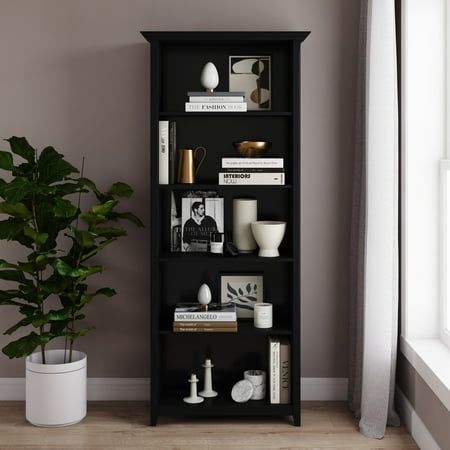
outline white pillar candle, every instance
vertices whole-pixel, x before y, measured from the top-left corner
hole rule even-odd
[[[271,303],[256,303],[254,306],[254,326],[257,328],[271,328],[273,325],[272,312],[273,308]]]

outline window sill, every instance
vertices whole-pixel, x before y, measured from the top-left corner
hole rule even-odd
[[[450,349],[438,339],[407,339],[402,336],[400,340],[400,349],[407,359],[417,372],[425,381],[448,410],[450,411]]]

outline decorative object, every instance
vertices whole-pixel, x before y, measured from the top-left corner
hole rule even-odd
[[[241,253],[252,253],[257,247],[251,228],[251,223],[257,221],[257,200],[249,198],[235,198],[233,201],[233,242]]]
[[[58,350],[46,350],[46,363],[42,364],[42,355],[38,352],[26,357],[26,417],[29,422],[37,426],[54,427],[67,426],[78,422],[86,416],[87,394],[86,372],[87,368],[87,355],[78,351],[72,351],[72,362],[68,363],[69,356],[64,349]]]
[[[201,83],[207,92],[213,92],[216,87],[218,86],[219,82],[219,75],[216,66],[211,62],[207,62],[203,68],[201,74]]]
[[[197,182],[196,177],[201,166],[206,158],[207,152],[206,148],[200,146],[193,149],[180,149],[179,152],[178,177],[178,182],[182,184],[192,184]],[[198,160],[198,154],[201,150],[203,153],[202,159]]]
[[[265,398],[266,392],[266,372],[262,370],[248,370],[244,372],[244,379],[250,381],[253,387],[253,393],[250,399],[253,400],[261,400]]]
[[[25,138],[15,136],[9,139],[10,151],[0,151],[0,169],[9,173],[0,179],[0,212],[6,216],[2,223],[2,238],[22,244],[28,252],[22,261],[15,263],[0,260],[0,279],[18,283],[16,289],[0,290],[0,305],[16,306],[23,318],[4,332],[9,335],[23,327],[32,327],[30,332],[5,346],[2,352],[12,359],[31,355],[26,364],[26,386],[27,420],[37,425],[48,426],[63,426],[82,420],[87,409],[79,406],[86,398],[86,357],[74,350],[75,341],[93,328],[79,325],[86,305],[98,296],[112,297],[116,292],[111,288],[89,289],[88,277],[103,271],[103,266],[89,262],[91,258],[127,232],[122,227],[116,226],[118,220],[125,219],[143,227],[142,222],[130,212],[116,211],[122,197],[130,197],[133,191],[126,183],[114,183],[107,192],[100,191],[92,180],[77,175],[79,171],[51,146],[39,152],[30,145]],[[83,214],[80,209],[80,195],[89,192],[98,200]],[[65,349],[56,351],[46,349],[48,343],[61,336],[65,342]],[[60,237],[68,236],[66,251],[60,244]],[[25,160],[15,166],[13,156]],[[54,385],[56,373],[59,381]],[[66,386],[62,394],[60,386]],[[38,347],[40,352],[32,354]]]
[[[248,401],[252,397],[253,393],[253,385],[249,380],[243,379],[234,384],[231,392],[231,396],[234,401],[238,403],[244,403]]]
[[[279,253],[278,248],[284,236],[286,227],[286,222],[278,221],[256,221],[251,223],[251,229],[254,237],[257,243],[260,248],[259,252],[259,256],[264,257],[278,257]]]
[[[197,298],[199,303],[203,306],[205,310],[208,310],[208,305],[211,301],[212,297],[211,291],[208,285],[204,283],[199,287]]]
[[[227,252],[232,256],[237,256],[239,255],[239,251],[235,245],[235,244],[231,242],[227,242],[226,245]]]
[[[256,303],[254,307],[254,324],[255,328],[271,328],[273,325],[273,321],[272,317],[273,313],[273,308],[271,303],[262,302],[264,303]]]
[[[204,398],[197,395],[197,384],[199,380],[196,375],[196,374],[192,373],[189,380],[188,381],[190,384],[190,393],[189,397],[185,397],[184,396],[183,401],[190,404],[196,404],[204,402]]]
[[[208,398],[217,397],[218,393],[212,389],[212,376],[211,369],[215,366],[211,363],[211,359],[206,359],[204,364],[201,366],[205,368],[204,373],[204,389],[198,394],[203,397]]]
[[[237,318],[253,318],[254,312],[254,304],[263,302],[263,276],[259,274],[223,274],[221,277],[221,302],[225,304],[230,303],[236,304]]]
[[[219,197],[212,198],[194,197],[182,197],[182,252],[207,252],[210,244],[211,234],[217,232],[224,233],[224,199]]]
[[[245,91],[245,100],[248,106],[248,110],[271,110],[271,56],[229,56],[229,91]]]
[[[223,232],[221,233],[215,232],[211,234],[210,251],[211,253],[218,254],[223,254],[224,236]]]
[[[251,141],[246,140],[242,141],[233,142],[233,145],[238,154],[242,156],[247,158],[256,157],[261,157],[271,146],[271,142],[265,141]]]

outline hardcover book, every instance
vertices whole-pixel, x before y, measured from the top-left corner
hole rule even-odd
[[[169,121],[159,121],[159,184],[163,185],[167,185],[169,182]]]
[[[189,97],[189,102],[192,103],[232,103],[243,102],[245,97],[241,96],[227,96],[229,97],[221,96],[193,96]]]
[[[275,404],[280,404],[280,364],[279,366],[280,358],[280,340],[278,337],[270,336],[269,339],[269,381],[270,403]]]
[[[185,111],[188,112],[247,112],[247,103],[243,102],[231,102],[223,103],[203,102],[195,103],[185,102]]]
[[[219,172],[219,176],[218,183],[220,185],[285,185],[285,176],[284,172],[252,172],[254,173],[246,172]]]
[[[233,92],[227,91],[215,91],[211,92],[205,91],[193,92],[191,91],[186,94],[190,97],[231,97],[235,96],[244,97],[246,92],[242,91],[237,91]]]
[[[290,346],[289,339],[284,337],[280,339],[280,403],[285,404],[289,404],[291,395],[290,394],[291,377]]]
[[[208,305],[208,310],[205,311],[199,303],[182,303],[176,305],[174,316],[174,321],[177,322],[182,321],[186,322],[187,321],[224,322],[237,321],[236,306],[233,304],[222,304],[212,303]]]
[[[268,158],[255,158],[233,157],[222,157],[222,168],[284,168],[284,159],[276,157]]]

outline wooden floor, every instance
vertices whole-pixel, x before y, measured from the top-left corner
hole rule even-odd
[[[287,419],[202,419],[204,420],[162,418],[157,427],[149,427],[148,406],[144,403],[120,402],[94,402],[89,404],[87,417],[79,424],[64,428],[36,428],[25,422],[23,402],[0,402],[0,449],[84,449],[123,450],[134,449],[187,449],[191,450],[274,449],[359,449],[391,449],[402,450],[418,448],[405,428],[388,428],[385,438],[381,440],[367,439],[357,432],[356,423],[342,402],[307,402],[303,404],[302,416],[303,424],[301,428],[290,425]]]

